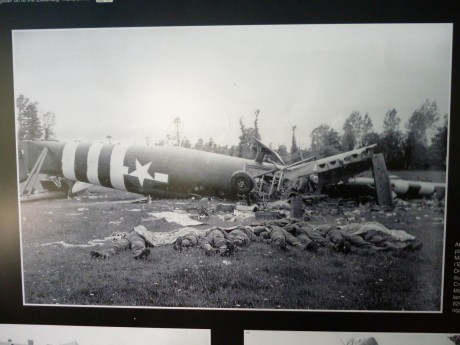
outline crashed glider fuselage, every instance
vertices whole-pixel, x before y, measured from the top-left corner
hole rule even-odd
[[[19,172],[21,177],[27,175],[21,170],[26,169],[29,174],[38,163],[40,173],[64,178],[73,181],[96,185],[142,194],[168,197],[178,195],[191,194],[235,197],[239,194],[247,194],[254,189],[270,196],[274,193],[279,192],[281,188],[274,188],[275,183],[288,189],[296,185],[298,179],[313,174],[318,175],[321,186],[347,179],[353,175],[368,169],[371,165],[372,153],[372,146],[354,150],[330,157],[286,165],[279,156],[266,146],[258,144],[259,155],[253,160],[179,147],[134,145],[130,146],[95,143],[40,141],[24,141],[19,144]],[[270,155],[271,161],[265,162],[264,155]]]
[[[71,180],[147,195],[159,195],[170,196],[176,194],[227,195],[249,192],[255,185],[250,175],[274,169],[274,165],[241,158],[184,148],[167,146],[145,146],[139,145],[127,146],[121,145],[69,142],[65,143],[49,141],[24,141],[19,144],[19,156],[26,168],[30,172],[45,147],[47,152],[39,173],[62,177]]]

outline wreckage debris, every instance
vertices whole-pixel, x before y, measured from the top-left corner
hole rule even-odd
[[[411,199],[432,198],[436,200],[444,200],[446,187],[444,183],[405,180],[393,175],[389,177],[391,189],[395,198],[406,199]],[[332,196],[362,195],[363,196],[367,195],[371,196],[375,194],[375,183],[373,178],[367,177],[353,177],[341,184],[334,185],[327,188],[327,193]]]
[[[227,204],[219,203],[216,207],[216,212],[225,212],[230,213],[234,211],[236,206],[233,204]]]
[[[25,183],[21,193],[30,195],[39,176],[43,174],[49,175],[51,180],[45,183],[48,189],[63,191],[70,195],[95,185],[146,195],[148,203],[152,202],[150,196],[167,197],[176,197],[224,196],[234,199],[241,196],[250,202],[252,191],[262,200],[276,196],[289,194],[292,187],[311,192],[320,191],[322,186],[339,182],[371,167],[373,158],[373,148],[377,145],[372,145],[328,157],[317,159],[313,157],[291,164],[286,164],[277,153],[257,139],[252,138],[258,150],[257,157],[253,160],[190,149],[168,146],[142,146],[118,147],[114,150],[111,144],[99,144],[68,142],[40,141],[21,141],[18,146],[18,157],[20,181]],[[138,176],[139,184],[125,183],[120,174],[125,156],[130,158],[131,170],[145,169],[146,178]],[[77,162],[89,160],[98,162],[99,155],[107,150],[114,155],[113,159],[107,159],[97,171],[91,170],[92,164],[82,165]],[[151,163],[139,167],[139,160],[154,162],[156,167],[160,167],[161,172],[148,170]],[[152,180],[154,183],[143,185],[144,179]],[[183,181],[179,184],[171,183],[171,181]],[[193,165],[193,171],[186,168]],[[170,164],[171,158],[176,164]]]

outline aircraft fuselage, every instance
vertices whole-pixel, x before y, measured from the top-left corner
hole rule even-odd
[[[274,166],[268,163],[258,163],[252,160],[178,147],[164,146],[150,146],[134,145],[130,146],[94,143],[89,143],[41,141],[24,141],[19,144],[19,152],[26,167],[30,171],[45,147],[49,149],[40,172],[73,180],[148,195],[175,193],[187,194],[192,193],[203,195],[227,195],[232,194],[231,179],[235,172],[244,170],[251,174],[255,174],[271,170]]]

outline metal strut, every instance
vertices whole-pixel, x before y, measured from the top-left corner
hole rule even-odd
[[[21,195],[25,195],[27,191],[27,196],[30,196],[36,183],[48,151],[48,147],[45,147],[40,154],[26,181],[23,189],[21,193]],[[29,187],[30,184],[30,189]]]

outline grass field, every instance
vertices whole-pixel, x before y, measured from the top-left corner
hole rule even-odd
[[[341,207],[341,211],[333,206],[311,206],[309,210],[318,223],[345,223],[351,221],[376,220],[391,228],[402,229],[416,236],[424,245],[421,251],[393,253],[385,252],[369,255],[362,253],[344,254],[332,252],[313,253],[291,250],[284,252],[265,243],[253,242],[250,246],[230,257],[207,256],[197,248],[179,254],[171,246],[155,247],[147,261],[134,261],[127,251],[106,260],[91,259],[88,252],[105,246],[82,246],[93,240],[102,239],[116,231],[125,231],[141,223],[152,231],[170,231],[182,226],[161,219],[153,220],[146,213],[154,211],[202,207],[201,200],[154,200],[150,205],[113,202],[139,196],[95,188],[88,194],[75,199],[59,199],[22,203],[21,208],[23,275],[26,304],[134,306],[204,308],[318,309],[337,310],[389,310],[436,311],[440,310],[444,231],[442,207],[417,203],[385,211],[365,206],[354,208]],[[204,228],[219,225],[228,227],[238,224],[226,222],[213,215],[206,220],[207,224],[197,228]],[[67,247],[61,244],[48,245],[59,241],[80,246]],[[247,223],[253,220],[240,221]]]

